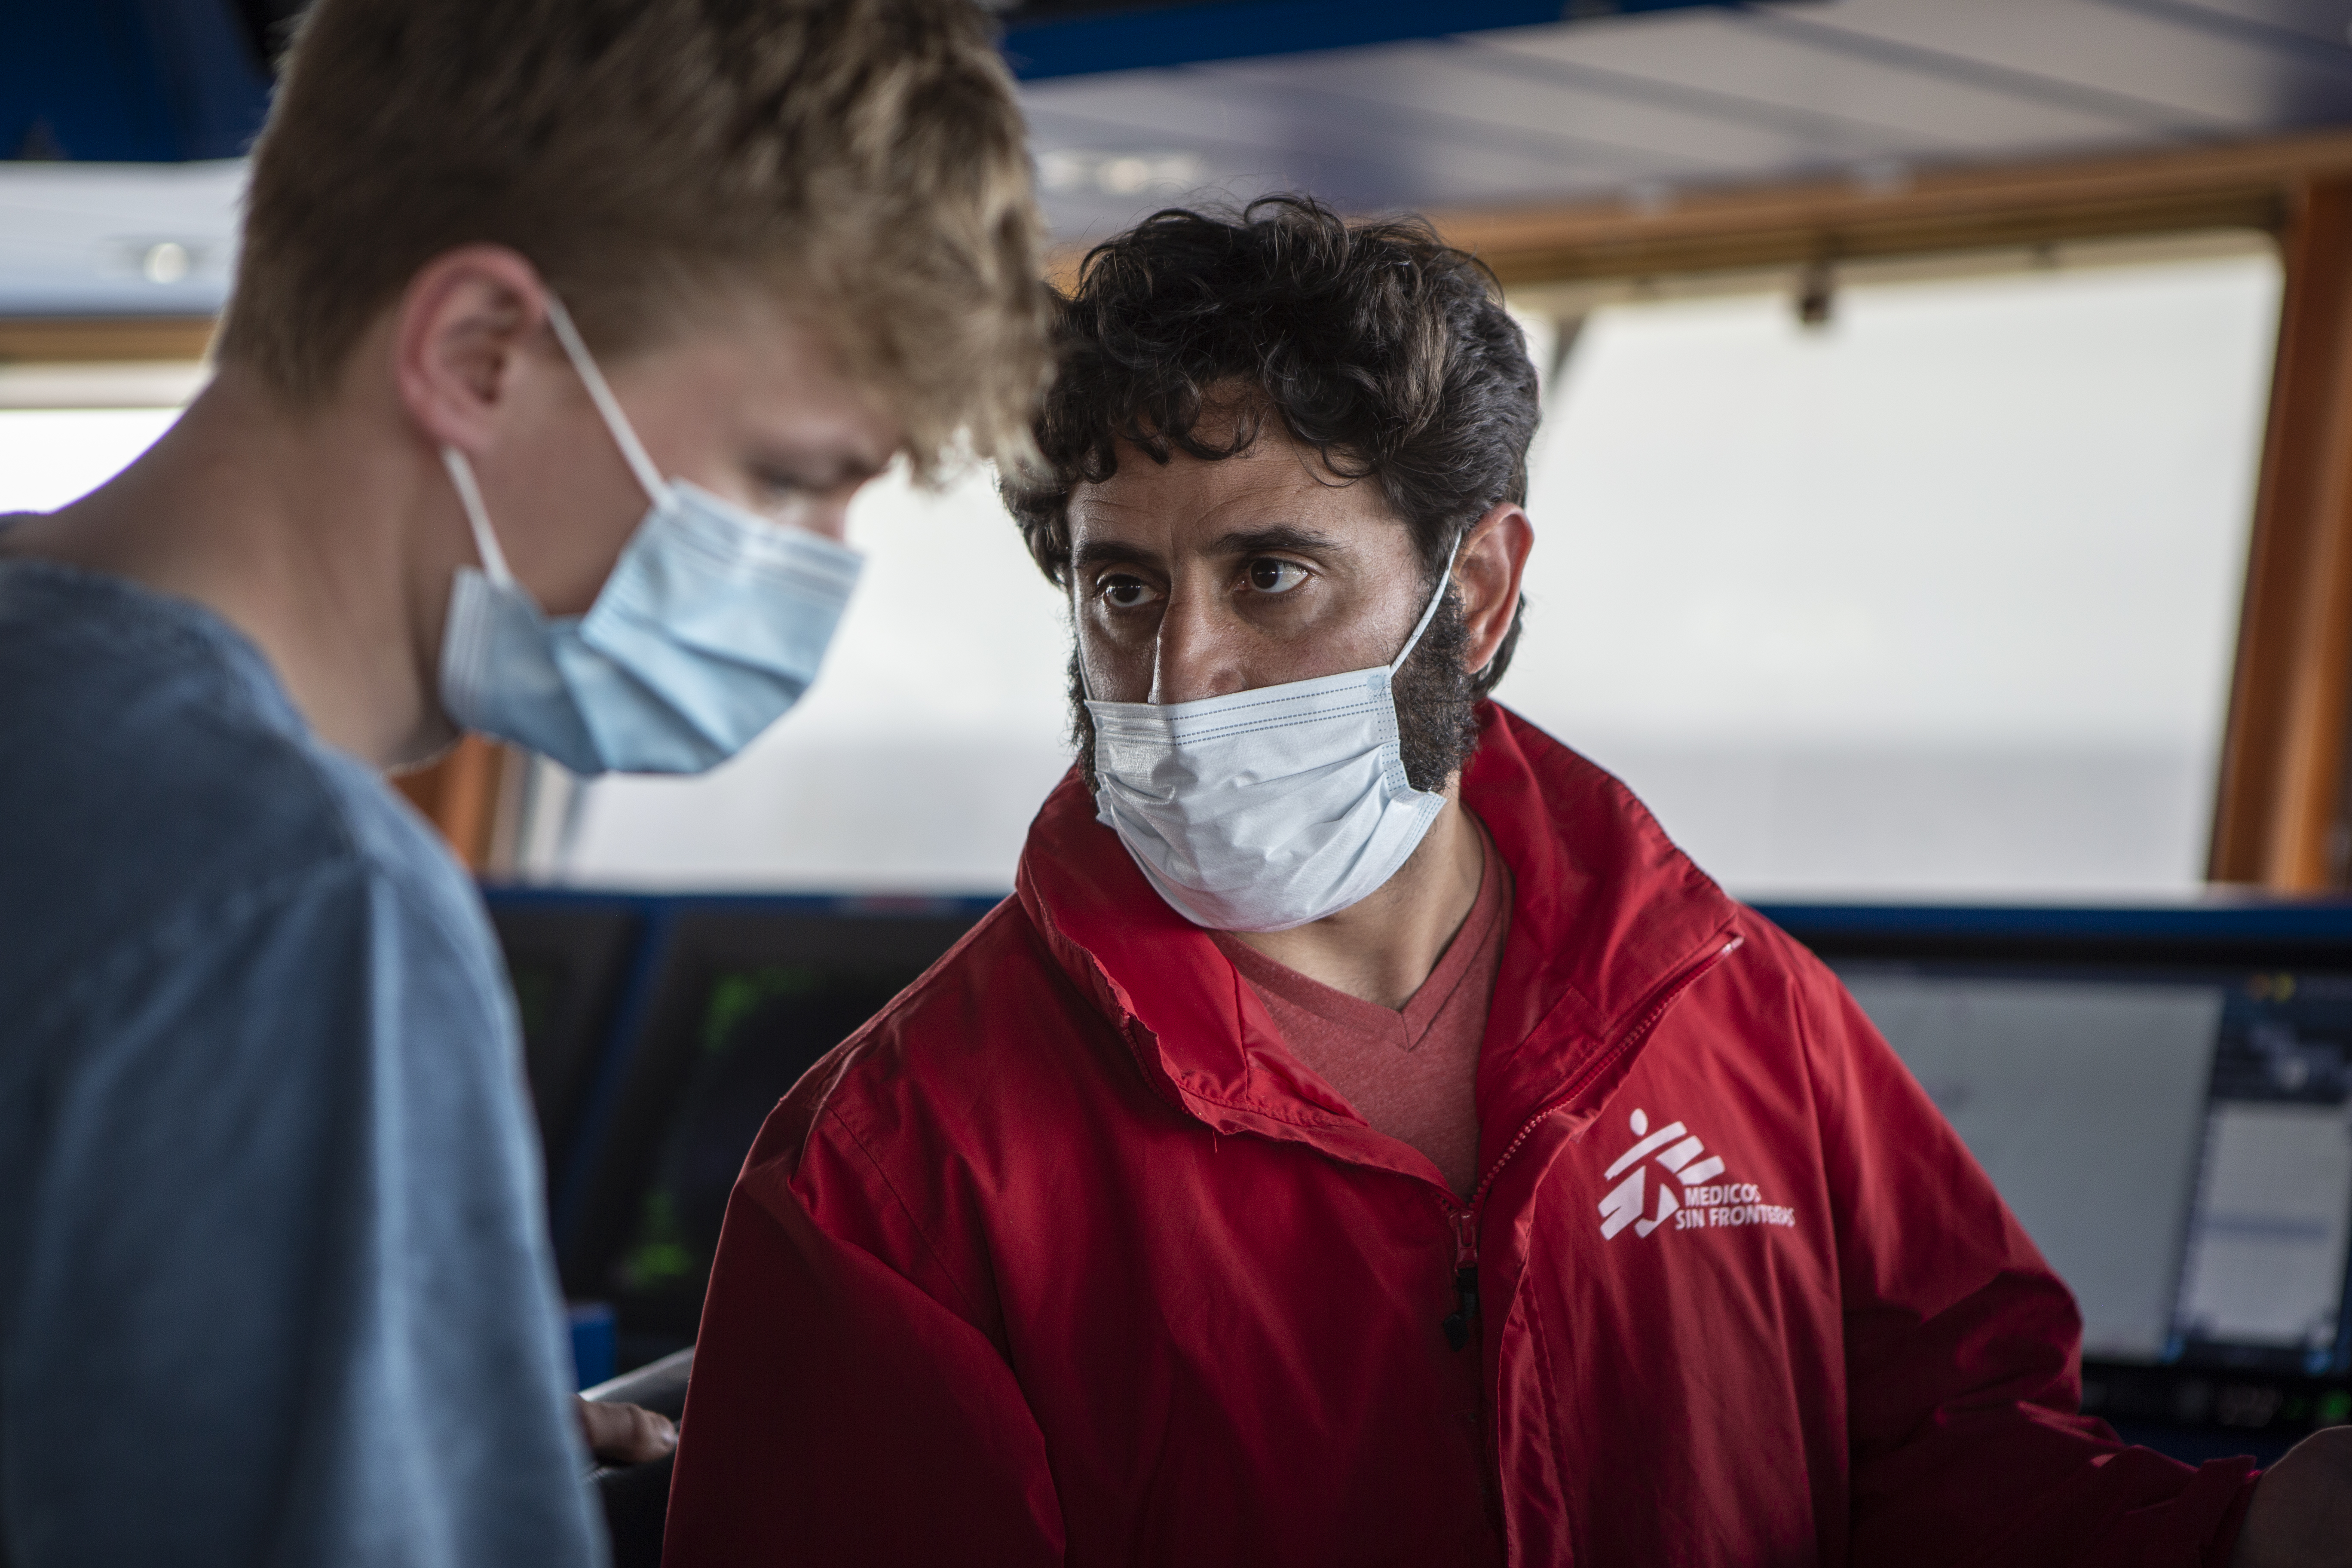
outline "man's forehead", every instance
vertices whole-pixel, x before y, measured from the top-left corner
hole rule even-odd
[[[1226,458],[1204,459],[1177,451],[1163,465],[1138,448],[1120,447],[1117,469],[1106,481],[1074,486],[1067,510],[1074,541],[1150,534],[1179,548],[1212,548],[1236,533],[1286,530],[1318,536],[1326,548],[1338,548],[1369,530],[1393,523],[1377,486],[1332,474],[1311,448],[1263,439],[1246,451]]]
[[[879,393],[855,375],[833,338],[816,323],[780,306],[757,290],[730,290],[681,315],[670,332],[636,360],[641,374],[677,396],[704,399],[726,413],[774,459],[798,468],[826,470],[843,481],[864,479],[883,468],[904,440],[903,423]]]

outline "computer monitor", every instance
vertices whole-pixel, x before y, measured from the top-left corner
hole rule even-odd
[[[2352,1245],[2352,909],[2255,907],[2157,910],[1767,909],[1830,964],[1976,1156],[2047,1259],[2075,1292],[2084,1321],[2085,1405],[2158,1446],[2202,1452],[2283,1447],[2297,1431],[2352,1415],[2352,1321],[2345,1311]]]
[[[613,1300],[619,1316],[624,1365],[692,1343],[728,1194],[766,1115],[816,1059],[856,1031],[950,947],[995,901],[991,900],[891,900],[747,898],[679,900],[665,915],[643,1017],[599,1114],[578,1202],[559,1216],[559,1253],[569,1294]]]
[[[624,898],[520,889],[487,889],[486,900],[507,962],[524,1038],[525,1064],[544,1154],[551,1198],[566,1167],[586,1100],[609,1048],[615,1016],[646,920],[642,904]]]

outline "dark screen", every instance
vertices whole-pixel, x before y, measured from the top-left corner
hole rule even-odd
[[[696,1020],[692,1063],[670,1118],[658,1136],[650,1173],[630,1230],[613,1265],[610,1288],[623,1319],[635,1333],[693,1336],[730,1191],[768,1112],[818,1058],[866,1023],[919,972],[915,968],[780,963],[722,970],[710,980]]]
[[[523,1037],[525,1065],[545,1159],[549,1196],[555,1200],[583,1108],[608,1047],[614,1005],[642,926],[640,915],[627,905],[583,900],[551,900],[500,894],[490,899],[490,911],[504,954]]]
[[[535,953],[509,960],[509,972],[524,1040],[526,1068],[542,1130],[555,1118],[551,1113],[553,1104],[568,1097],[575,1069],[559,1033],[566,992],[575,983],[568,963]]]

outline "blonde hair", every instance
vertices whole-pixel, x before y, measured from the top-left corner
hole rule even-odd
[[[361,335],[432,257],[469,242],[509,246],[532,262],[600,352],[620,356],[672,329],[701,291],[747,282],[766,288],[831,339],[854,377],[877,393],[906,427],[906,454],[929,477],[961,432],[981,456],[1017,458],[1027,450],[1030,414],[1048,371],[1041,233],[1018,105],[983,12],[971,0],[318,0],[300,25],[255,157],[236,288],[217,347],[297,405],[328,394]]]

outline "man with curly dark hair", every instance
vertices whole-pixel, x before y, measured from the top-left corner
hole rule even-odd
[[[1006,490],[1038,565],[1070,595],[1078,763],[1036,818],[1012,899],[777,1108],[740,1177],[713,1273],[671,1509],[669,1562],[1209,1563],[2204,1563],[2299,1561],[2294,1539],[2329,1520],[2342,1444],[2291,1459],[2256,1491],[2245,1460],[2181,1466],[2078,1415],[2076,1309],[1954,1134],[1826,968],[1699,873],[1620,784],[1488,699],[1517,637],[1537,376],[1488,275],[1417,222],[1350,223],[1293,198],[1229,215],[1167,211],[1091,254],[1062,313],[1063,368],[1035,433],[1045,463]]]

